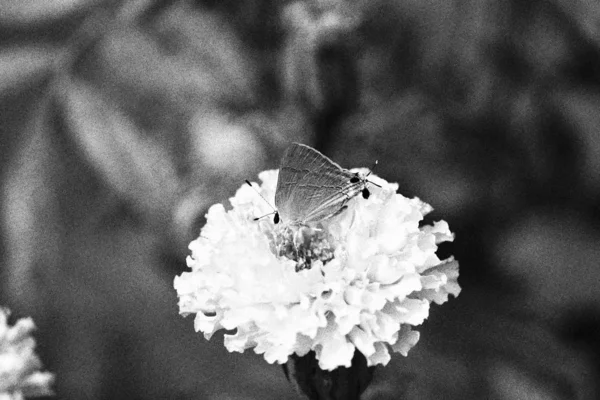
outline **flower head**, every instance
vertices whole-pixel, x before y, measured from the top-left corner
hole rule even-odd
[[[220,329],[237,331],[224,337],[228,351],[243,351],[251,347],[269,362],[285,363],[291,354],[302,356],[314,350],[321,369],[332,370],[340,366],[349,367],[356,348],[366,357],[369,366],[389,363],[389,348],[404,355],[418,342],[419,333],[411,329],[428,317],[430,302],[444,303],[450,294],[458,296],[458,263],[452,259],[440,260],[435,253],[440,242],[453,240],[453,235],[444,221],[420,228],[420,222],[433,208],[416,198],[410,199],[396,193],[398,187],[370,174],[369,180],[382,187],[370,187],[371,195],[367,200],[359,195],[348,201],[347,208],[335,216],[316,224],[275,224],[269,219],[253,220],[257,216],[270,212],[269,205],[248,186],[241,187],[230,201],[232,207],[229,211],[219,203],[209,209],[206,223],[199,238],[190,244],[191,254],[186,261],[190,270],[175,278],[174,285],[179,297],[180,314],[195,314],[195,330],[203,332],[207,340]],[[258,174],[262,182],[258,191],[273,204],[278,172],[273,170]]]
[[[33,321],[29,318],[20,319],[13,326],[9,326],[7,322],[9,311],[0,308],[0,400],[17,400],[26,397],[45,396],[53,394],[50,388],[54,379],[53,375],[47,372],[40,372],[41,363],[34,351],[36,341],[31,337],[31,333],[35,328]]]

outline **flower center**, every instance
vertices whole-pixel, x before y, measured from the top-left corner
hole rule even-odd
[[[277,257],[284,257],[296,262],[296,272],[300,271],[304,269],[311,269],[313,262],[321,261],[324,265],[333,259],[335,247],[333,238],[325,228],[320,225],[316,228],[305,225],[289,225],[283,226],[275,231],[272,243],[272,249]]]

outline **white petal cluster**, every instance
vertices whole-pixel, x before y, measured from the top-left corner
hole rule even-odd
[[[419,333],[411,328],[419,325],[428,317],[431,301],[440,304],[459,294],[458,263],[452,259],[440,260],[435,253],[440,242],[453,240],[453,235],[445,221],[420,227],[419,223],[432,208],[417,198],[409,199],[396,193],[398,187],[372,175],[368,179],[382,187],[369,186],[372,195],[367,199],[358,196],[349,201],[347,209],[319,225],[316,229],[328,232],[334,256],[325,262],[313,261],[311,267],[297,271],[297,262],[277,253],[273,238],[283,229],[293,228],[282,223],[275,225],[270,217],[256,222],[253,218],[272,211],[268,204],[249,186],[242,186],[230,200],[232,207],[229,211],[221,204],[214,205],[208,210],[207,221],[199,238],[190,244],[191,254],[186,261],[191,270],[175,278],[174,286],[178,294],[181,315],[195,314],[195,328],[208,339],[218,330],[236,331],[225,335],[225,346],[230,351],[243,351],[251,347],[269,362],[285,363],[291,354],[303,355],[314,349],[321,369],[332,370],[340,366],[350,367],[355,348],[362,352],[370,365],[387,364],[390,359],[389,348],[404,355],[418,342]],[[278,171],[264,171],[259,176],[263,185],[254,185],[266,200],[273,204]]]
[[[28,397],[35,397],[52,395],[51,386],[54,380],[53,375],[47,372],[40,372],[41,363],[34,351],[36,341],[31,337],[31,333],[35,328],[33,321],[29,318],[20,319],[12,326],[8,325],[7,320],[9,313],[0,307],[0,400],[19,400]]]

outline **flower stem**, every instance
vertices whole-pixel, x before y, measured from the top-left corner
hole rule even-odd
[[[322,370],[319,366],[314,352],[312,351],[304,356],[291,355],[287,363],[283,365],[284,372],[297,391],[306,398],[310,400],[359,400],[362,393],[371,382],[375,367],[368,367],[365,357],[359,351],[355,351],[350,368],[340,367],[332,371]]]

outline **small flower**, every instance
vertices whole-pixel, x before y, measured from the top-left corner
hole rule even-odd
[[[40,372],[41,363],[34,351],[36,341],[31,337],[31,333],[35,328],[33,321],[29,318],[20,319],[13,326],[9,326],[7,322],[9,314],[8,310],[0,308],[0,400],[18,400],[27,397],[47,396],[52,394],[50,387],[54,380],[54,376],[47,372]]]
[[[199,238],[190,244],[191,256],[186,260],[191,272],[184,272],[173,281],[179,297],[180,314],[195,314],[195,330],[203,332],[207,340],[219,329],[237,332],[225,335],[225,346],[230,351],[243,351],[251,347],[269,362],[286,363],[291,355],[303,356],[313,350],[322,370],[333,370],[341,366],[350,368],[356,348],[365,356],[368,366],[385,365],[390,361],[389,348],[404,355],[418,342],[419,333],[411,328],[420,325],[428,316],[431,302],[441,304],[448,300],[448,295],[458,296],[458,263],[452,259],[440,260],[435,253],[440,242],[454,240],[445,221],[420,227],[420,222],[433,208],[416,198],[410,199],[396,193],[398,186],[370,174],[369,180],[382,187],[370,186],[371,196],[367,199],[357,196],[350,200],[343,212],[316,225],[278,224],[267,218],[254,222],[255,217],[271,212],[268,204],[250,187],[242,186],[230,201],[232,207],[229,211],[219,203],[209,209],[206,223]],[[261,180],[260,193],[273,205],[278,172],[272,169],[258,174]]]

